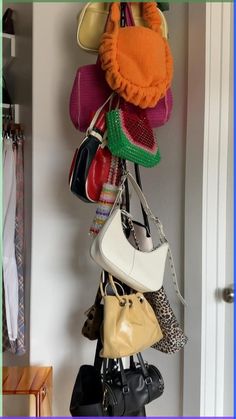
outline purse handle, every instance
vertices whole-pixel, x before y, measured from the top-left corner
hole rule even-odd
[[[124,190],[125,181],[128,180],[130,181],[132,185],[134,190],[138,196],[141,203],[144,211],[149,218],[150,218],[157,229],[160,237],[160,242],[169,244],[164,232],[163,226],[159,218],[155,216],[149,206],[145,196],[141,189],[135,180],[132,174],[128,171],[123,175],[119,189],[117,194],[116,199],[111,210],[110,214],[112,213],[119,202],[121,198],[122,194]],[[174,285],[175,291],[178,297],[183,305],[187,306],[187,304],[180,292],[173,258],[172,253],[168,245],[168,258],[172,275],[172,280]],[[131,214],[124,210],[121,210],[122,214],[132,219],[133,217]]]
[[[127,298],[123,297],[125,294],[124,290],[121,284],[113,280],[112,274],[108,273],[109,282],[105,285],[105,291],[103,288],[104,279],[105,273],[103,270],[101,274],[100,287],[100,291],[101,295],[104,299],[105,296],[107,296],[106,291],[107,286],[110,284],[115,295],[123,306],[124,304],[124,300],[126,303],[126,299]],[[123,294],[122,294],[122,298],[119,294],[116,287],[116,283],[119,286]]]
[[[114,281],[112,276],[109,272],[108,274],[109,282],[115,295],[119,301],[121,307],[123,307],[128,304],[130,308],[132,306],[132,302],[129,298],[129,295],[125,295],[122,285],[115,281]],[[106,291],[106,287],[108,284],[105,287],[105,293],[103,287],[103,282],[101,278],[100,285],[100,290],[102,297],[103,297],[107,296]],[[144,299],[143,293],[137,292],[135,294],[140,301]],[[116,287],[116,284],[119,285],[123,292],[123,294],[121,297],[119,294]]]
[[[145,365],[145,363],[140,352],[136,354],[140,365],[145,382],[147,386],[150,384],[151,384],[152,380]],[[129,392],[129,388],[127,380],[123,363],[122,358],[118,358],[118,361],[120,369],[122,386],[122,390],[124,393],[128,393]],[[136,368],[136,366],[134,362],[133,363],[133,367],[132,369]]]
[[[107,133],[106,129],[102,136],[96,130],[95,132],[94,127],[102,111],[104,112],[104,110],[105,106],[109,103],[112,103],[115,93],[113,91],[106,100],[97,110],[94,115],[86,132],[86,136],[92,135],[97,138],[100,142],[102,142],[104,141],[107,134]]]
[[[143,2],[142,5],[142,16],[148,25],[149,28],[158,33],[162,36],[161,25],[161,18],[157,7],[155,2]],[[120,4],[119,2],[114,2],[111,4],[109,18],[107,23],[106,30],[108,33],[117,32],[120,28],[120,19],[121,15]],[[132,12],[130,8],[129,16],[132,16]]]
[[[123,363],[122,358],[115,359],[117,360],[111,359],[106,359],[106,357],[103,361],[103,377],[105,378],[107,374],[107,368],[109,373],[109,371],[111,371],[114,366],[118,364],[120,369],[121,380],[122,386],[122,390],[124,393],[128,393],[129,391],[128,381],[127,380]],[[152,379],[149,374],[144,361],[141,353],[140,352],[136,354],[136,355],[138,359],[145,382],[147,385],[151,384],[152,380]],[[129,357],[130,359],[130,369],[135,370],[137,369],[137,365],[134,363],[133,355]]]

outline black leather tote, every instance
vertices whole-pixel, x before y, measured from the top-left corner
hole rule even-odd
[[[102,360],[99,356],[99,353],[102,347],[102,343],[100,339],[98,339],[96,349],[94,361],[94,365],[82,365],[79,370],[74,386],[71,399],[70,406],[70,412],[72,417],[89,416],[104,416],[103,411],[103,386],[101,378],[101,374]]]
[[[82,365],[79,370],[75,383],[72,395],[70,406],[70,412],[72,417],[83,416],[103,416],[102,400],[103,394],[103,389],[101,381],[101,377],[99,372],[94,366],[90,365]]]
[[[124,369],[123,363],[121,359],[118,358],[117,365],[112,367],[105,365],[104,370],[104,411],[107,416],[136,416],[131,412],[138,412],[142,410],[144,406],[162,395],[164,388],[164,383],[160,371],[155,366],[151,365],[145,364],[140,353],[137,353],[139,362],[137,365],[133,361],[133,357],[130,357],[130,368]],[[107,364],[105,360],[103,364]]]
[[[103,378],[101,374],[101,369],[104,359],[99,357],[99,353],[102,347],[101,339],[98,339],[95,356],[94,365],[82,365],[79,370],[74,386],[70,404],[70,412],[72,417],[82,417],[80,416],[89,417],[114,416],[114,409],[110,409],[108,410],[104,404],[106,391],[103,384]],[[145,406],[139,408],[135,406],[133,411],[129,411],[129,416],[133,416],[146,417]],[[114,360],[109,360],[110,365],[114,366],[115,364]]]

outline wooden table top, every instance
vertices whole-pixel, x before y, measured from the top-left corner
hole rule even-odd
[[[46,381],[52,372],[52,367],[38,367],[34,366],[20,367],[14,367],[3,367],[2,378],[2,388],[3,394],[38,394],[45,385]]]

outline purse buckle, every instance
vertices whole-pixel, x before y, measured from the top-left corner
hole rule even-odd
[[[128,385],[124,385],[122,389],[122,392],[125,394],[129,393],[129,389]]]
[[[148,386],[149,385],[152,383],[152,379],[150,376],[145,378],[145,382]]]

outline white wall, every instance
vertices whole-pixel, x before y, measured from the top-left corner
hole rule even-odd
[[[69,169],[74,150],[84,137],[74,129],[68,115],[68,100],[75,72],[78,66],[94,62],[96,57],[80,51],[76,43],[76,16],[82,5],[73,3],[33,3],[33,138],[32,253],[30,349],[30,364],[52,365],[54,370],[54,396],[53,411],[55,416],[70,415],[68,411],[71,393],[75,378],[80,365],[92,362],[94,354],[94,344],[81,336],[81,328],[85,319],[83,313],[92,304],[99,279],[99,270],[90,260],[88,230],[95,211],[95,206],[81,202],[70,193],[67,182]],[[184,162],[185,158],[185,136],[187,37],[187,4],[171,4],[171,11],[167,13],[170,30],[171,44],[175,61],[175,71],[173,88],[175,103],[172,117],[167,126],[157,132],[162,156],[162,161],[159,167],[142,171],[144,188],[151,205],[161,218],[173,249],[177,272],[182,283],[183,277]],[[147,414],[153,416],[179,416],[182,411],[182,354],[165,355],[153,350],[147,350],[144,357],[159,367],[165,380],[165,391],[163,396],[148,407]],[[180,318],[180,307],[167,280],[166,285],[174,309]]]

